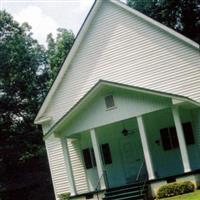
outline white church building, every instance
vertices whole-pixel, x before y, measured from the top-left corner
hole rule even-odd
[[[158,188],[166,183],[184,180],[191,180],[197,187],[200,182],[200,52],[198,44],[180,34],[116,0],[96,0],[87,17],[66,59],[40,109],[34,123],[42,125],[56,199],[61,194],[69,192],[73,200],[91,199],[144,199],[146,195],[155,196]]]

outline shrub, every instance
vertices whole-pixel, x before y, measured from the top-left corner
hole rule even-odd
[[[190,181],[186,181],[182,182],[170,183],[160,187],[157,193],[157,197],[160,198],[169,197],[179,195],[186,193],[193,192],[195,188],[193,183]]]
[[[58,195],[59,200],[69,200],[70,198],[70,193],[63,193]]]

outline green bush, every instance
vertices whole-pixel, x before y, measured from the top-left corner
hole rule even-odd
[[[160,199],[161,198],[174,196],[179,195],[186,193],[193,192],[195,188],[194,184],[190,181],[183,181],[185,182],[180,182],[170,183],[160,187],[157,193],[157,197]]]
[[[58,195],[59,200],[69,200],[70,198],[70,193],[63,193]]]

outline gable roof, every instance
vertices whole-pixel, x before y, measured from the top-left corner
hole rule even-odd
[[[143,93],[153,95],[160,96],[168,98],[170,98],[174,101],[172,102],[179,102],[177,103],[183,102],[187,102],[193,105],[199,106],[200,104],[197,102],[186,97],[178,95],[151,90],[133,86],[123,84],[119,83],[112,82],[103,80],[99,80],[80,100],[67,112],[65,114],[61,119],[57,121],[51,129],[44,135],[44,139],[46,139],[48,137],[60,127],[60,125],[64,124],[69,120],[77,113],[79,112],[79,110],[85,106],[101,89],[109,86],[110,87],[119,88],[131,91]]]
[[[46,97],[35,119],[35,123],[39,123],[38,122],[40,118],[47,108],[54,94],[61,82],[67,70],[81,43],[84,38],[84,37],[88,30],[92,21],[103,1],[104,0],[96,0],[91,9],[83,25],[80,30],[72,47],[66,59],[55,80]],[[199,45],[195,42],[186,37],[167,27],[156,21],[137,11],[129,7],[125,4],[116,0],[107,0],[110,2],[115,5],[136,16],[154,26],[155,26],[160,29],[171,35],[179,40],[183,41],[185,44],[189,45],[195,49],[199,49]]]

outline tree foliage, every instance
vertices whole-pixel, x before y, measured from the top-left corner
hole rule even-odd
[[[56,39],[54,39],[52,34],[50,33],[47,37],[47,42],[48,46],[47,50],[48,62],[49,62],[52,73],[52,78],[50,79],[54,80],[55,77],[66,57],[66,56],[69,52],[73,44],[74,40],[74,36],[73,32],[63,28],[59,28],[58,30],[57,28],[58,33]]]
[[[51,189],[50,176],[47,171],[47,162],[44,144],[43,142],[41,129],[37,126],[33,124],[34,119],[44,98],[47,93],[50,84],[54,78],[71,47],[74,40],[74,36],[72,32],[65,29],[58,29],[58,33],[55,40],[50,33],[47,38],[48,45],[47,50],[42,46],[32,37],[31,28],[27,23],[20,25],[13,19],[11,15],[4,11],[0,11],[0,185],[9,179],[10,179],[13,184],[19,175],[23,180],[27,180],[26,173],[36,174],[34,180],[42,180],[44,183],[47,179],[49,183],[47,185],[48,189],[47,195],[47,199],[51,199],[50,195],[54,193],[49,191]],[[37,199],[41,199],[42,195],[34,194]],[[6,199],[13,199],[11,196],[6,194]],[[41,176],[42,172],[46,176]],[[21,183],[17,183],[19,187]],[[19,199],[23,199],[21,195]]]
[[[29,158],[35,157],[42,152],[43,144],[41,130],[33,124],[33,121],[39,106],[47,90],[46,84],[49,78],[49,71],[47,65],[45,51],[43,47],[39,45],[37,41],[33,39],[30,31],[31,27],[27,24],[19,25],[9,14],[4,11],[0,11],[0,88],[0,131],[1,129],[0,138],[0,166],[5,165],[7,170],[15,168]]]
[[[182,34],[195,41],[199,43],[200,43],[200,0],[145,0],[127,0],[127,4],[131,7],[136,9],[150,17],[156,20],[169,27],[174,29]]]

